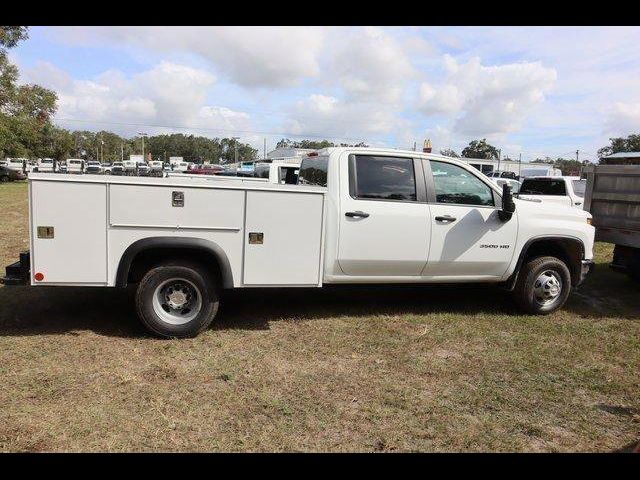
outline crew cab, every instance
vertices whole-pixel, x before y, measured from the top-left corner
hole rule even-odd
[[[576,176],[536,176],[534,177],[528,177],[523,180],[518,193],[519,198],[536,199],[545,202],[563,205],[574,206],[582,209],[584,200],[586,180]]]
[[[514,198],[506,185],[501,189],[473,167],[442,155],[387,149],[341,147],[325,149],[302,159],[297,185],[264,182],[190,177],[146,178],[36,174],[29,176],[30,252],[21,253],[19,261],[7,267],[4,284],[123,287],[136,284],[135,304],[138,317],[151,332],[164,337],[194,337],[216,318],[223,290],[262,287],[320,287],[331,284],[490,283],[511,291],[517,304],[528,314],[547,314],[563,306],[572,288],[581,283],[592,266],[594,230],[588,211]]]

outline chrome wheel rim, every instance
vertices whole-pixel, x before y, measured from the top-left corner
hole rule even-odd
[[[534,297],[538,305],[546,307],[552,305],[558,301],[562,293],[563,284],[560,276],[558,272],[551,270],[544,270],[537,278],[534,283]]]
[[[153,308],[155,313],[162,321],[172,325],[179,325],[187,323],[194,319],[200,313],[202,306],[202,296],[198,288],[191,282],[185,279],[179,278],[172,278],[163,282],[156,287],[153,296]]]

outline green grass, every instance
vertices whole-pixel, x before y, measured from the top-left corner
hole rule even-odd
[[[521,316],[501,290],[488,287],[381,287],[311,290],[255,290],[226,294],[217,324],[194,340],[160,340],[148,337],[135,318],[130,290],[49,287],[0,288],[0,450],[9,451],[273,451],[611,451],[629,444],[640,438],[640,286],[607,268],[612,247],[600,243],[596,248],[597,269],[561,311],[547,317]],[[3,214],[0,259],[9,264],[26,245],[26,185],[0,185]]]

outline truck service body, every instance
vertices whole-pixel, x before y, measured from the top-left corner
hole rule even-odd
[[[101,286],[120,287],[137,282],[136,307],[143,323],[157,335],[180,337],[196,335],[215,318],[221,289],[261,287],[320,287],[326,284],[490,282],[514,291],[520,305],[532,313],[548,313],[563,305],[572,286],[580,284],[591,266],[594,231],[588,211],[515,199],[469,165],[443,156],[407,151],[365,148],[330,148],[302,160],[297,185],[227,179],[223,181],[193,177],[144,178],[34,174],[29,177],[30,252],[8,268],[4,284]]]

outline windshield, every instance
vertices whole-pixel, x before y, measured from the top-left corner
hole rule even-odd
[[[521,194],[539,195],[562,196],[566,195],[566,189],[564,179],[536,179],[526,178],[523,182],[519,192]]]
[[[583,197],[585,196],[586,186],[586,182],[585,178],[580,180],[573,180],[572,183],[573,189],[576,195]]]
[[[41,162],[43,164],[52,164],[53,162],[53,160],[51,159],[42,159]]]

